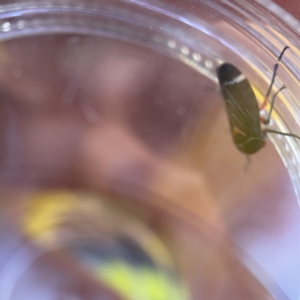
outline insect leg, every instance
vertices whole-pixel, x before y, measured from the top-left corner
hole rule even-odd
[[[280,54],[277,60],[277,63],[275,63],[273,73],[269,87],[264,99],[263,103],[260,105],[259,110],[260,110],[264,109],[267,104],[267,101],[269,96],[275,80],[275,78],[277,74],[278,67],[278,63],[282,58],[284,53],[289,47],[287,46],[286,45]]]
[[[263,130],[266,133],[273,133],[285,136],[288,136],[296,138],[300,140],[300,136],[297,135],[292,133],[285,133],[271,129],[267,128]]]
[[[289,46],[285,46],[281,53],[280,54],[277,60],[279,62],[281,60],[284,53],[288,48],[289,50]]]
[[[270,110],[267,118],[265,119],[261,118],[261,122],[266,125],[268,125],[270,122],[272,112],[274,105],[275,100],[277,96],[280,91],[286,88],[285,83],[273,96],[271,101]]]

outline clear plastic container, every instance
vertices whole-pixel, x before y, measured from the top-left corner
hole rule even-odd
[[[299,299],[298,257],[300,242],[297,232],[300,225],[298,200],[300,194],[299,143],[293,138],[270,135],[266,146],[251,158],[251,163],[245,172],[246,157],[237,150],[232,142],[223,100],[220,96],[216,76],[216,67],[225,61],[237,65],[250,81],[260,103],[268,87],[276,59],[285,45],[289,46],[280,64],[273,92],[285,83],[287,87],[277,98],[270,128],[300,135],[299,120],[298,82],[300,66],[299,39],[300,24],[271,1],[177,1],[175,6],[172,1],[26,1],[3,4],[0,9],[0,45],[1,137],[2,245],[0,249],[0,288],[2,299],[33,299],[40,296],[56,299],[72,295],[84,299],[137,299],[151,299],[153,290],[162,290],[162,280],[168,291],[158,299],[290,299]],[[95,262],[84,245],[96,240],[102,263],[109,257],[101,254],[111,251],[121,260],[116,247],[128,250],[127,265],[135,255],[131,247],[115,242],[116,233],[142,247],[148,260],[155,261],[155,287],[147,289],[149,281],[135,282],[136,276],[125,276],[129,281],[120,287],[121,278],[108,281],[93,269]],[[70,220],[65,216],[66,208],[85,213],[85,219],[76,213]],[[105,222],[87,222],[98,212]],[[64,229],[66,221],[72,229]],[[95,197],[100,204],[95,206]],[[52,274],[63,274],[62,278]]]

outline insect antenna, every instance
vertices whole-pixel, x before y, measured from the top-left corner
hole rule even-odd
[[[246,162],[244,168],[244,172],[247,173],[249,169],[251,163],[251,159],[249,155],[246,155]]]
[[[287,46],[286,45],[278,57],[277,62],[276,64],[275,62],[273,73],[269,87],[265,96],[264,100],[259,109],[260,110],[264,109],[267,103],[268,98],[272,89],[275,79],[275,78],[277,74],[278,66],[278,62],[280,62],[282,58],[284,53],[289,47]]]
[[[297,135],[292,133],[285,133],[271,129],[267,128],[263,130],[265,131],[263,132],[268,133],[273,133],[285,136],[288,136],[296,138],[300,140],[300,136]]]

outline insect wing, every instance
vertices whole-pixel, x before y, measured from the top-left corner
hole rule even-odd
[[[259,110],[258,104],[252,88],[249,82],[243,74],[235,67],[229,64],[223,64],[218,70],[218,74],[221,91],[226,107],[228,117],[232,133],[239,131],[248,137],[259,137],[261,133]]]

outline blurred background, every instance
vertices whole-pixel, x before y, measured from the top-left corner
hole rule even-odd
[[[225,108],[216,79],[216,68],[223,62],[233,63],[248,77],[260,104],[268,87],[276,59],[285,45],[290,47],[280,64],[273,92],[284,83],[289,87],[278,96],[270,127],[276,130],[300,134],[299,122],[300,30],[300,5],[295,1],[222,1],[218,0],[180,1],[117,0],[59,1],[2,1],[0,9],[0,195],[0,300],[126,299],[130,300],[257,299],[299,299],[300,214],[299,210],[300,174],[299,143],[293,138],[270,135],[265,147],[252,156],[249,166],[245,156],[236,149],[232,141]]]

